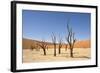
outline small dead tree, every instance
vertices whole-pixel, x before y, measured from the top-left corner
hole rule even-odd
[[[36,51],[40,51],[40,46],[38,44],[40,43],[36,43]]]
[[[67,51],[68,46],[69,45],[65,44],[65,51]]]
[[[67,25],[68,35],[66,38],[67,41],[69,46],[70,52],[70,57],[73,57],[73,52],[74,44],[76,41],[75,36],[74,38],[75,33],[71,30],[73,29],[68,26],[70,25]]]
[[[45,56],[46,54],[46,52],[47,44],[43,39],[42,42],[39,44],[38,44],[43,50]]]
[[[59,36],[58,47],[58,53],[61,54],[61,49],[63,44],[62,43],[62,39],[60,35]]]
[[[54,47],[54,56],[56,56],[56,37],[54,33],[53,32],[51,36]]]
[[[33,52],[34,49],[36,49],[35,44],[32,44],[30,47],[30,48]]]

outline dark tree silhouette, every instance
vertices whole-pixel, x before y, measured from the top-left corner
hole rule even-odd
[[[43,39],[42,42],[39,44],[38,44],[43,50],[45,56],[46,54],[46,52],[47,44]]]
[[[58,53],[60,54],[61,53],[62,43],[62,39],[60,35],[59,34],[58,46]]]
[[[70,52],[70,57],[73,57],[73,52],[74,44],[76,41],[75,36],[74,38],[75,33],[71,30],[73,29],[68,26],[70,25],[67,25],[68,35],[66,38],[67,41],[69,46]]]
[[[56,56],[56,37],[54,33],[53,32],[51,36],[54,47],[54,56]]]

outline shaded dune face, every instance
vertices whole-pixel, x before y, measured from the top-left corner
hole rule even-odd
[[[33,41],[28,39],[23,39],[22,42],[22,48],[25,49],[31,48],[30,47],[32,43],[33,45]]]
[[[30,46],[36,45],[42,43],[41,41],[34,40],[23,38],[22,43],[23,49],[30,49],[32,47]],[[81,41],[76,41],[74,45],[74,48],[90,48],[91,46],[91,41],[89,40],[79,40]],[[53,44],[49,42],[46,42],[48,46],[48,48],[53,48]],[[65,48],[66,45],[64,44],[63,43],[62,48]],[[58,48],[58,43],[57,46]]]
[[[24,49],[29,49],[32,48],[30,47],[35,45],[36,47],[37,44],[41,44],[43,42],[40,41],[28,39],[23,38],[22,43],[23,50]],[[53,47],[53,44],[52,43],[46,42],[46,43],[49,47],[47,48],[52,47]]]

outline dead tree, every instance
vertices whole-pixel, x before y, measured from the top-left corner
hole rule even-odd
[[[62,43],[62,39],[60,35],[59,36],[58,47],[58,53],[60,54],[61,53]]]
[[[36,51],[40,51],[40,47],[39,49],[40,45],[39,47],[38,43],[36,43]]]
[[[67,41],[69,46],[70,52],[70,57],[73,57],[73,52],[74,44],[76,41],[75,36],[74,38],[75,33],[71,30],[73,29],[68,26],[70,25],[67,25],[68,35],[66,38]]]
[[[35,44],[31,45],[30,49],[33,51],[35,49],[36,49],[35,45],[33,45]]]
[[[65,51],[67,51],[68,46],[69,45],[65,44]]]
[[[42,42],[39,44],[38,44],[43,50],[45,56],[46,54],[46,52],[47,44],[43,39]]]
[[[54,47],[54,56],[56,56],[56,37],[54,33],[53,32],[51,36]]]

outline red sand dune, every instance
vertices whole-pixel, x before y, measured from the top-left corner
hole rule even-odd
[[[91,46],[91,41],[89,40],[81,40],[83,41],[78,41],[76,42],[74,47],[77,48],[90,48]]]
[[[24,38],[22,42],[23,48],[24,49],[30,49],[31,46],[35,44],[36,45],[38,43],[43,43],[40,41],[35,40],[27,39]],[[91,41],[89,40],[83,40],[79,41],[76,41],[74,47],[75,48],[90,48],[91,46]],[[53,48],[53,44],[49,42],[45,42],[48,44],[48,48]],[[63,48],[65,48],[65,44],[63,44]]]

